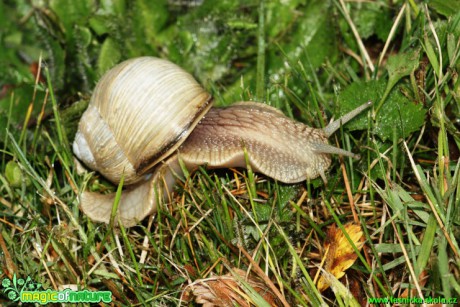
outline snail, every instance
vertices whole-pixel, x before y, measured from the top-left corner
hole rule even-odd
[[[262,103],[250,102],[240,102],[224,108],[212,108],[212,98],[189,73],[167,60],[151,57],[141,57],[128,60],[117,65],[106,73],[96,85],[89,104],[80,121],[73,145],[74,155],[88,167],[98,172],[117,185],[123,176],[127,188],[122,193],[116,219],[129,228],[156,211],[157,203],[162,201],[171,190],[177,177],[182,174],[181,164],[191,171],[202,165],[213,168],[246,167],[248,162],[253,170],[284,183],[295,183],[320,176],[326,181],[325,172],[331,164],[330,154],[358,157],[351,152],[329,145],[327,139],[342,125],[370,106],[368,102],[321,129],[311,128],[284,115],[280,110]],[[91,220],[109,223],[116,193],[106,194],[84,191],[80,196],[80,208]]]

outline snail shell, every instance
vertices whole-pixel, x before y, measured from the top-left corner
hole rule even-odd
[[[320,176],[326,181],[325,172],[331,164],[330,153],[356,157],[353,153],[328,145],[328,137],[342,125],[372,104],[366,103],[322,129],[315,129],[287,117],[279,110],[261,103],[241,102],[225,108],[211,108],[212,100],[191,75],[168,61],[150,57],[142,57],[126,61],[116,66],[104,75],[96,86],[88,108],[82,117],[73,146],[75,155],[89,167],[99,172],[114,183],[118,183],[123,175],[126,184],[132,187],[122,192],[117,219],[126,227],[135,225],[142,219],[156,210],[157,200],[161,201],[171,190],[175,182],[175,175],[182,175],[179,160],[183,161],[188,169],[193,171],[200,165],[205,165],[209,168],[246,167],[245,152],[253,170],[285,183],[294,183]],[[105,195],[91,192],[83,192],[80,197],[80,207],[94,221],[109,222],[115,197],[114,193]]]
[[[212,104],[211,96],[197,83],[193,77],[169,61],[150,57],[142,57],[125,61],[108,71],[99,81],[92,95],[88,108],[82,116],[73,146],[74,154],[89,167],[99,172],[112,182],[118,183],[123,173],[126,185],[133,184],[142,180],[144,174],[175,151],[187,137]]]

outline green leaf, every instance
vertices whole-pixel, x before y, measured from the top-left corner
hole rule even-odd
[[[398,85],[389,92],[388,97],[382,107],[375,120],[374,133],[379,136],[382,140],[391,140],[395,129],[398,138],[405,138],[413,132],[418,130],[423,124],[426,110],[420,105],[415,104],[401,94]],[[341,108],[337,118],[342,115],[352,110],[366,101],[378,101],[384,96],[386,85],[383,80],[374,80],[367,82],[356,82],[347,87],[339,96],[339,101]],[[368,118],[365,112],[359,115],[348,124],[345,127],[350,130],[358,130],[367,129],[368,125]]]
[[[274,38],[278,35],[280,35],[280,31],[287,28],[292,24],[293,20],[293,15],[296,9],[303,0],[292,0],[288,1],[278,0],[272,1],[266,1],[266,33],[268,37]]]
[[[121,52],[117,43],[111,38],[107,38],[104,42],[101,48],[100,54],[98,60],[98,75],[102,75],[109,69],[119,62],[121,58]]]
[[[424,203],[416,201],[412,196],[399,185],[397,184],[393,184],[392,189],[393,192],[396,193],[399,198],[403,201],[404,205],[415,213],[425,224],[427,223],[430,216],[428,212],[426,212],[426,206]]]
[[[81,41],[81,46],[86,48],[90,45],[92,37],[91,31],[86,27],[79,27],[75,28],[79,31],[79,37]]]
[[[389,83],[394,84],[402,78],[409,75],[417,69],[419,65],[419,48],[406,53],[402,53],[390,56],[387,63],[387,70],[389,74]]]
[[[382,9],[378,15],[376,17],[375,34],[382,42],[387,40],[392,27],[394,22],[393,18],[395,17],[392,15],[391,8],[385,6],[385,7],[380,8]]]
[[[289,59],[299,59],[306,67],[315,69],[321,65],[325,59],[334,55],[336,51],[336,39],[331,22],[330,16],[331,12],[331,1],[316,0],[310,2],[305,11],[305,14],[299,22],[292,38],[292,42],[284,48],[287,54]],[[283,60],[281,65],[285,65]]]
[[[101,6],[104,14],[112,14],[121,15],[125,13],[126,11],[126,4],[125,0],[101,0],[100,3]]]
[[[68,0],[51,0],[50,5],[51,9],[55,12],[64,26],[67,33],[70,34],[72,29],[76,24],[80,25],[84,24],[91,13],[91,11],[94,6],[93,0],[82,0],[78,1]]]
[[[378,103],[375,112],[378,113],[385,102],[389,93],[397,83],[400,80],[404,77],[409,75],[417,69],[419,65],[419,48],[406,53],[402,53],[394,55],[389,57],[386,67],[389,75],[387,86],[384,93]]]
[[[91,28],[96,34],[96,35],[100,36],[109,32],[108,26],[109,22],[107,20],[104,16],[95,16],[90,19],[89,20],[89,24]]]
[[[454,34],[450,33],[449,33],[447,37],[447,48],[449,60],[450,65],[454,66],[454,64],[456,53],[456,48],[457,40]]]
[[[439,63],[437,54],[430,40],[430,38],[426,37],[425,38],[425,42],[424,46],[425,52],[429,60],[431,65],[432,65],[433,69],[439,79],[440,75],[440,63]]]
[[[23,175],[21,170],[18,164],[14,161],[9,161],[6,166],[5,172],[5,176],[8,181],[12,187],[20,187],[23,179]]]
[[[356,3],[350,3],[352,9],[351,10],[352,18],[356,26],[359,33],[362,38],[366,39],[373,35],[376,24],[380,15],[381,4],[377,2],[360,2]]]
[[[460,1],[456,0],[430,0],[429,3],[430,8],[432,8],[441,14],[448,17],[457,13],[460,11]]]
[[[157,1],[141,0],[133,1],[133,15],[129,20],[130,25],[132,28],[132,33],[129,33],[131,39],[134,43],[132,47],[131,54],[130,56],[138,56],[143,54],[138,54],[144,49],[155,47],[158,42],[157,36],[164,27],[169,15],[165,0]]]

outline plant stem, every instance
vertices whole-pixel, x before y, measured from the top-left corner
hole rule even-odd
[[[259,7],[258,38],[258,42],[257,65],[257,69],[256,92],[256,99],[259,101],[264,101],[265,99],[264,95],[265,89],[265,48],[266,50],[265,41],[265,17],[264,19],[265,5],[264,0],[260,0]]]

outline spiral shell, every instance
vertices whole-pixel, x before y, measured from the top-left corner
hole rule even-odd
[[[118,183],[123,175],[126,185],[140,181],[147,172],[177,149],[212,105],[211,97],[190,74],[171,62],[153,57],[140,57],[123,62],[107,72],[97,84],[88,107],[82,117],[73,146],[74,152],[79,159],[92,169],[98,171],[112,182]]]

